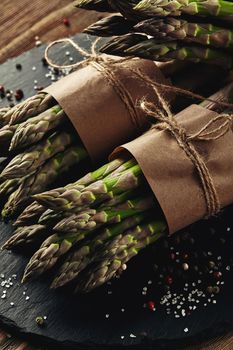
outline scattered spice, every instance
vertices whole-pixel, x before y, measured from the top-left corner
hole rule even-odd
[[[17,89],[15,93],[15,98],[18,102],[19,101],[24,97],[24,94],[22,90],[21,89]]]
[[[38,326],[41,327],[45,326],[45,321],[44,317],[40,316],[38,316],[38,318],[37,316],[35,320]]]
[[[68,18],[64,18],[63,20],[63,24],[68,27],[70,26],[70,22]]]
[[[16,69],[18,70],[22,70],[22,65],[19,63],[16,64]]]

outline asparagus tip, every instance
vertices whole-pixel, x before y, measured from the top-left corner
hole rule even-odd
[[[50,289],[55,289],[60,287],[59,283],[57,278],[55,278],[52,282],[50,286]]]
[[[10,250],[11,246],[10,239],[4,243],[1,247],[0,249],[3,250]]]
[[[62,287],[67,284],[70,280],[65,278],[66,274],[62,273],[64,274],[58,275],[60,276],[55,277],[50,286],[51,289],[56,289]]]
[[[33,279],[37,276],[36,271],[32,267],[30,263],[29,263],[26,268],[24,272],[23,276],[21,280],[22,285],[23,284],[27,282],[28,282]]]

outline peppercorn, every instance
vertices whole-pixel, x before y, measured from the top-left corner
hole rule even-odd
[[[70,22],[68,18],[64,18],[63,20],[63,24],[68,27],[70,26]]]
[[[18,101],[22,99],[24,95],[23,91],[21,89],[17,89],[15,93],[15,99]]]
[[[43,65],[44,66],[48,66],[48,63],[45,57],[44,56],[41,60],[41,61]]]
[[[16,67],[17,70],[21,70],[22,68],[22,66],[19,62],[18,64],[17,62]]]

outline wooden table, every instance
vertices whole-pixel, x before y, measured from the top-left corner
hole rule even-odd
[[[1,0],[0,33],[0,63],[25,51],[35,46],[37,37],[43,42],[47,42],[74,34],[80,31],[89,24],[103,17],[105,15],[92,12],[78,10],[73,6],[71,0],[22,0],[18,1],[14,0]],[[49,347],[39,346],[39,344],[33,345],[24,340],[9,334],[6,330],[0,330],[0,350],[40,350],[44,349],[49,350]],[[216,338],[202,344],[194,345],[187,344],[181,349],[188,350],[233,350],[233,334],[231,333],[224,336]],[[64,19],[68,19],[69,25],[64,24]]]

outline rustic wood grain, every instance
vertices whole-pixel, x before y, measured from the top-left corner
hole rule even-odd
[[[0,0],[0,7],[1,12],[0,19],[0,63],[11,57],[16,56],[25,51],[35,46],[35,37],[38,36],[40,40],[45,42],[54,40],[58,38],[65,37],[81,31],[87,25],[103,17],[105,15],[94,12],[89,12],[76,9],[71,0],[32,0],[23,0],[19,1],[13,0]],[[63,20],[64,18],[68,18],[70,22],[70,26],[64,25]]]
[[[22,0],[18,1],[14,0],[0,0],[0,7],[1,12],[0,21],[0,63],[11,57],[16,56],[25,51],[35,46],[35,36],[39,36],[40,40],[44,42],[71,35],[80,31],[86,26],[94,21],[103,17],[103,14],[98,14],[94,12],[89,12],[78,10],[72,5],[72,1],[68,0]],[[231,333],[226,335],[195,346],[188,344],[181,349],[187,350],[233,350],[233,334]],[[40,350],[36,347],[33,347],[28,343],[18,338],[12,336],[3,330],[0,330],[0,350]],[[63,19],[68,18],[70,22],[70,27],[64,26]],[[43,345],[43,349],[46,349]]]

